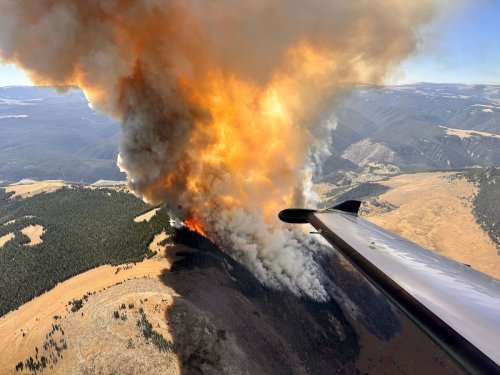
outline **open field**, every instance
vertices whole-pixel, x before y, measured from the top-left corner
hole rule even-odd
[[[447,134],[450,135],[458,136],[460,139],[464,139],[476,136],[490,137],[500,139],[500,135],[497,134],[480,131],[459,129],[449,128],[441,126],[441,127],[445,129]]]
[[[477,223],[472,210],[472,201],[478,189],[473,184],[463,179],[450,179],[455,173],[420,173],[396,176],[387,181],[378,182],[392,189],[377,198],[398,207],[388,212],[373,214],[368,214],[365,218],[372,222],[411,240],[419,244],[456,260],[470,265],[474,268],[500,279],[500,257],[494,244]]]
[[[145,222],[143,221],[149,222],[152,218],[160,209],[161,208],[156,208],[134,218],[134,222]]]
[[[14,199],[18,197],[24,198],[29,197],[45,192],[53,192],[57,190],[66,185],[63,181],[58,180],[52,181],[41,181],[25,180],[21,180],[19,183],[10,185],[5,188],[5,193],[15,193],[9,197],[10,199]]]
[[[142,310],[155,331],[160,334],[170,344],[173,340],[170,330],[170,323],[167,319],[166,312],[173,302],[175,292],[166,286],[157,277],[133,279],[109,288],[95,296],[89,297],[89,303],[81,309],[83,316],[78,312],[69,316],[62,324],[65,329],[69,348],[64,354],[64,359],[60,361],[54,369],[56,374],[132,374],[161,374],[172,375],[181,373],[179,361],[176,354],[171,350],[158,350],[151,340],[147,340],[138,324]],[[119,320],[113,315],[117,312],[120,316]]]
[[[41,244],[43,241],[41,237],[44,231],[44,227],[40,225],[30,225],[20,230],[22,231],[21,232],[29,238],[30,242],[25,244],[25,245],[30,246]]]
[[[322,182],[323,183],[318,183],[313,186],[313,189],[314,193],[318,196],[320,200],[326,200],[328,196],[328,194],[331,190],[332,189],[332,185],[328,183]]]
[[[149,250],[157,254],[165,254],[167,247],[163,242],[171,238],[171,235],[166,233],[167,232],[163,231],[162,232],[156,235],[155,236],[152,241],[149,245]]]
[[[15,237],[14,233],[10,232],[0,237],[0,248],[4,246],[7,242],[11,240]]]

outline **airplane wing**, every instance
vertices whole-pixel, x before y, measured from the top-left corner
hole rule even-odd
[[[473,373],[500,374],[500,281],[463,264],[424,248],[357,216],[361,201],[347,201],[330,209],[319,211],[303,209],[287,209],[280,212],[279,217],[282,221],[290,223],[309,223],[336,249],[342,254],[374,285],[452,357],[456,360],[467,370]]]

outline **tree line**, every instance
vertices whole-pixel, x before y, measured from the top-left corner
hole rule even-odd
[[[9,199],[11,195],[0,189],[0,237],[12,231],[16,237],[0,248],[0,317],[44,292],[54,287],[57,283],[88,270],[104,264],[117,265],[125,263],[137,262],[154,255],[147,247],[155,235],[163,230],[173,234],[174,230],[169,224],[169,217],[162,207],[149,222],[134,222],[135,217],[153,208],[131,194],[107,189],[90,189],[82,187],[61,188],[54,193],[46,193],[23,199]],[[23,227],[36,224],[42,225],[45,230],[42,236],[43,243],[33,246],[24,246],[30,240],[20,232]]]

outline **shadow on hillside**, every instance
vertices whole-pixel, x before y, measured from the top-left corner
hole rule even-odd
[[[354,329],[345,317],[338,304],[333,301],[322,303],[296,297],[287,292],[271,290],[265,287],[246,269],[222,251],[211,241],[195,232],[181,230],[177,233],[176,244],[173,248],[173,264],[171,270],[164,272],[161,278],[166,285],[172,288],[180,295],[166,313],[174,340],[174,349],[179,357],[184,374],[221,373],[327,373],[338,371],[354,372],[354,364],[359,352],[358,339]]]

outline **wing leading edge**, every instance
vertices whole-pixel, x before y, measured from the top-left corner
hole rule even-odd
[[[283,210],[279,216],[282,221],[294,223],[310,223],[341,253],[414,322],[467,370],[473,373],[495,374],[500,372],[500,281],[444,256],[421,247],[393,233],[383,229],[357,216],[360,201],[347,201],[331,209],[320,211],[297,209]]]

